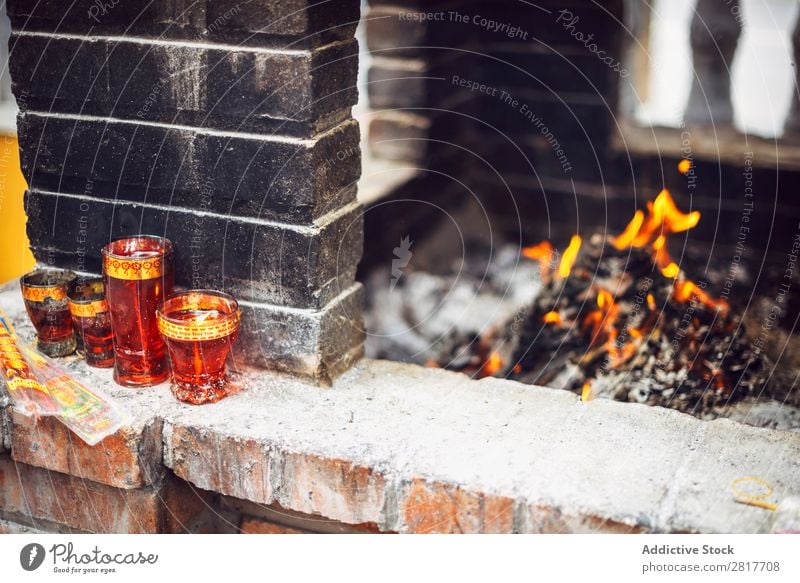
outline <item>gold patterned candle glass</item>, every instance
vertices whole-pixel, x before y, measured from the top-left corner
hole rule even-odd
[[[109,368],[114,366],[114,357],[111,321],[108,304],[105,297],[105,286],[102,278],[77,278],[71,285],[68,293],[69,307],[75,329],[79,336],[83,341],[86,363],[91,366],[99,368]]]
[[[179,400],[193,404],[200,404],[218,401],[229,393],[225,362],[238,332],[241,314],[237,301],[228,294],[207,290],[192,290],[174,295],[165,300],[158,310],[158,327],[167,344],[172,363],[173,392]]]
[[[141,235],[115,241],[105,246],[102,251],[105,288],[112,324],[115,357],[114,378],[121,385],[131,387],[144,387],[159,384],[169,377],[169,368],[165,344],[158,330],[156,310],[161,301],[172,293],[174,282],[172,243],[165,238]]]
[[[37,270],[23,276],[20,280],[22,293],[27,312],[37,332],[37,347],[44,354],[51,357],[60,357],[68,355],[75,351],[77,344],[68,305],[67,292],[70,285],[76,276],[72,272],[52,270]]]

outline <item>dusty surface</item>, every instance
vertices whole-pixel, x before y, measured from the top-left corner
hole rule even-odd
[[[472,381],[462,374],[366,359],[326,390],[270,373],[246,373],[237,379],[244,390],[212,406],[192,407],[174,402],[166,385],[138,392],[113,386],[108,371],[89,371],[78,363],[69,366],[76,376],[113,396],[143,424],[163,418],[163,463],[195,485],[264,504],[277,502],[286,508],[351,523],[374,523],[384,530],[461,532],[532,532],[618,530],[730,532],[768,531],[772,512],[734,503],[731,482],[741,476],[758,476],[773,485],[775,503],[790,495],[800,495],[800,433],[752,428],[726,419],[708,422],[662,408],[600,400],[582,403],[571,393],[494,379]],[[21,333],[29,335],[15,292],[0,293],[0,307],[9,312]]]

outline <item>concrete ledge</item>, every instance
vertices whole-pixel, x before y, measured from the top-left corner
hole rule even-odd
[[[137,392],[112,386],[109,371],[88,371],[76,362],[69,370],[83,381],[103,388],[141,419],[145,412],[159,421],[151,426],[152,435],[139,434],[140,444],[153,439],[161,426],[162,448],[138,448],[149,460],[139,463],[140,477],[130,483],[145,482],[143,468],[163,465],[200,488],[237,498],[354,525],[370,524],[385,532],[767,532],[772,513],[734,503],[731,482],[741,476],[759,476],[774,486],[773,502],[800,493],[800,433],[757,429],[727,420],[705,422],[671,410],[600,400],[582,403],[571,393],[493,379],[473,381],[462,374],[379,361],[363,361],[325,390],[277,374],[246,372],[238,379],[245,389],[213,406],[193,407],[175,403],[165,385]],[[56,430],[29,434],[21,452],[19,436],[11,440],[13,459],[121,487],[127,485],[127,473],[103,473],[90,466],[100,464],[106,448],[60,454],[59,448],[75,448],[75,439],[62,442]],[[15,292],[0,293],[0,307],[17,304]],[[12,314],[22,334],[30,335],[29,327],[18,310]],[[111,453],[111,459],[136,459],[128,449],[124,456]],[[11,436],[23,434],[12,419]],[[53,452],[50,456],[26,452],[34,449]]]

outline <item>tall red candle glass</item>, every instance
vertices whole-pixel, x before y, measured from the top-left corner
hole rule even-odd
[[[121,385],[131,387],[144,387],[159,384],[169,377],[169,368],[165,344],[158,330],[156,311],[161,301],[172,293],[174,282],[172,242],[164,238],[146,235],[140,235],[115,241],[105,246],[102,251],[104,280],[112,323],[115,357],[114,379]]]
[[[176,294],[166,299],[158,310],[159,328],[167,344],[172,362],[173,392],[179,400],[193,404],[212,403],[228,395],[229,388],[225,362],[239,329],[241,314],[237,301],[228,294],[208,290],[193,290]]]

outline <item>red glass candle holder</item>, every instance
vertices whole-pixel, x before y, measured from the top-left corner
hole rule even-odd
[[[114,366],[114,357],[112,327],[108,304],[105,297],[105,287],[102,278],[94,278],[86,279],[78,278],[72,284],[68,293],[69,307],[74,327],[78,335],[83,341],[86,363],[90,366],[101,368],[109,368]]]
[[[52,357],[61,357],[71,354],[75,351],[77,344],[68,305],[67,294],[70,285],[76,277],[72,272],[49,270],[37,270],[23,276],[20,280],[21,289],[27,312],[37,332],[37,348],[46,355]]]
[[[225,362],[238,333],[241,317],[241,312],[235,299],[224,293],[206,290],[192,290],[169,297],[160,307],[158,313],[158,325],[168,347],[172,363],[173,392],[180,401],[195,404],[214,402],[228,395],[229,387]]]
[[[172,293],[174,280],[172,243],[168,240],[160,237],[142,235],[113,241],[102,249],[105,288],[112,326],[115,357],[114,378],[121,386],[136,387],[146,387],[158,384],[168,379],[169,369],[165,344],[158,330],[156,310],[161,301]]]

